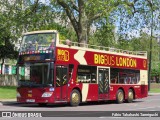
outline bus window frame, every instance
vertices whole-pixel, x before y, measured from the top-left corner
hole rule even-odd
[[[86,83],[86,84],[97,84],[97,68],[98,68],[98,66],[91,66],[91,65],[79,65],[77,66],[77,76],[76,75],[77,83]],[[86,82],[85,80],[84,81],[80,81],[78,80],[79,74],[84,74],[84,76],[86,76],[87,79],[87,75],[89,75],[90,76],[90,81],[89,82]],[[92,76],[94,74],[95,78],[94,78],[95,80],[94,80],[94,83],[92,79],[93,79]],[[84,70],[84,72],[79,72],[79,70]],[[92,67],[95,67],[93,71]],[[85,67],[87,67],[87,69],[84,69]],[[89,72],[86,72],[87,70],[89,70]],[[82,66],[80,67],[80,66]],[[93,72],[94,71],[94,72]],[[81,76],[82,76],[82,75]]]

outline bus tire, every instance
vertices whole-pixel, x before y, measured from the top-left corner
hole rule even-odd
[[[81,98],[79,97],[81,97],[79,91],[75,89],[71,92],[70,99],[70,105],[73,106],[78,106],[80,103]]]
[[[128,93],[127,102],[129,103],[133,102],[134,96],[133,90],[131,89],[129,89]]]
[[[123,103],[124,99],[124,93],[122,89],[120,89],[117,91],[116,98],[116,102],[119,104]]]

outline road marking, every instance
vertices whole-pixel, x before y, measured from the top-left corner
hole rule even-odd
[[[138,104],[127,104],[127,106],[138,106]]]
[[[148,110],[151,111],[157,111],[155,110]]]
[[[106,118],[119,119],[124,119],[124,117],[112,117],[102,116],[98,118],[104,119],[102,118]]]
[[[146,109],[150,109],[160,107],[160,106],[155,106],[157,107],[147,107],[141,108],[129,109],[130,110],[137,110]]]
[[[148,102],[159,101],[160,99],[153,99],[149,100],[146,100],[146,102]]]

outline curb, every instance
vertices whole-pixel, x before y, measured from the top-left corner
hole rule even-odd
[[[148,93],[148,95],[160,95],[160,93]]]
[[[7,105],[5,104],[10,104],[17,103],[16,99],[0,99],[0,106]]]
[[[0,99],[0,102],[9,102],[16,101],[16,99]]]
[[[0,104],[1,107],[3,105],[1,101]]]
[[[3,101],[5,102],[0,101],[0,106],[6,105],[10,105],[17,104],[19,103],[15,101]]]

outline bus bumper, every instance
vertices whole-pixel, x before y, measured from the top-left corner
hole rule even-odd
[[[17,98],[17,102],[22,103],[54,103],[54,100],[50,98]]]

